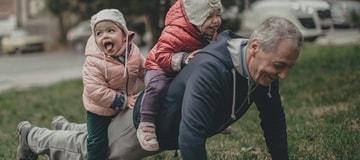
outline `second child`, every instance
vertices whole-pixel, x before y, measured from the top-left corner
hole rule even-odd
[[[179,0],[168,10],[165,20],[165,26],[156,44],[150,51],[147,57],[145,65],[147,70],[146,70],[144,82],[145,82],[145,93],[142,100],[141,109],[141,121],[137,130],[137,137],[143,149],[149,151],[156,151],[160,149],[159,143],[156,136],[156,117],[164,99],[168,87],[171,81],[175,76],[177,72],[181,70],[198,51],[210,43],[217,35],[217,31],[221,24],[221,15],[222,5],[220,0]]]

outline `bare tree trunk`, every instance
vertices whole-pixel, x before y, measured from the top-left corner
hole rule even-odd
[[[62,15],[58,16],[59,27],[60,31],[59,42],[62,44],[66,44],[66,29],[64,21],[64,17],[67,17],[63,15],[65,14],[60,14]]]
[[[250,7],[250,0],[244,0],[244,4],[246,10],[247,9]]]

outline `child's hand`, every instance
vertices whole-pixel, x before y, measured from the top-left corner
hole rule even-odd
[[[186,58],[186,59],[184,63],[187,64],[188,64],[191,59],[201,50],[199,49],[197,50],[196,50],[190,53]]]
[[[134,94],[134,95],[127,96],[127,106],[129,109],[133,109],[137,98],[139,94],[138,92],[138,94]]]

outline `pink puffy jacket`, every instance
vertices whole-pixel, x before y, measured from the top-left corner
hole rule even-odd
[[[83,82],[84,86],[83,95],[83,104],[86,110],[96,114],[104,116],[109,116],[114,115],[119,112],[111,108],[110,108],[117,94],[129,95],[133,95],[139,93],[139,82],[143,82],[144,78],[144,66],[145,60],[141,53],[139,49],[135,44],[131,43],[131,50],[129,51],[127,67],[128,73],[124,78],[124,64],[123,64],[112,57],[106,55],[98,50],[93,36],[88,39],[87,45],[85,50],[85,54],[86,58],[83,67]]]
[[[181,52],[185,52],[189,53],[196,50],[204,47],[210,43],[200,32],[196,30],[194,26],[191,24],[186,15],[182,0],[178,0],[169,10],[167,13],[165,21],[165,26],[158,41],[155,45],[150,51],[147,56],[145,65],[147,69],[161,70],[167,72],[172,72],[171,64],[172,58],[175,53]],[[213,37],[213,39],[217,36],[217,32]]]

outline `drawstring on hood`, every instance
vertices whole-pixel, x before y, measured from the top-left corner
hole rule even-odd
[[[232,105],[231,118],[234,120],[236,120],[235,112],[236,94],[236,69],[234,68],[230,71],[232,71],[233,79],[233,90]],[[250,97],[252,92],[256,89],[258,85],[254,85],[256,86],[252,88],[251,81],[249,78],[247,81],[248,86],[246,99],[245,100],[241,105],[245,104],[246,100],[250,105],[251,101]],[[268,96],[270,93],[270,97],[268,98],[271,98],[270,89],[271,91],[271,85],[268,93]]]
[[[231,115],[231,117],[234,121],[236,118],[235,113],[235,109],[236,89],[236,72],[240,73],[239,74],[247,79],[247,86],[248,86],[246,99],[243,103],[242,105],[247,102],[249,105],[251,102],[251,94],[258,86],[258,84],[255,84],[252,80],[248,72],[246,62],[246,48],[249,42],[249,40],[248,39],[240,38],[234,38],[236,39],[232,39],[228,40],[227,44],[234,67],[232,70],[233,78],[233,101]],[[271,83],[268,90],[267,95],[270,99],[272,97],[271,92]]]
[[[272,98],[271,91],[271,83],[269,86],[268,93],[267,94],[269,98]]]
[[[232,39],[228,40],[227,45],[228,43],[228,47],[234,68],[232,69],[233,79],[233,102],[232,107],[231,118],[236,121],[235,110],[236,88],[236,72],[237,72],[244,77],[248,79],[248,85],[247,98],[244,102],[244,104],[247,100],[249,104],[250,102],[250,97],[251,89],[250,80],[249,76],[247,72],[245,57],[246,47],[248,43],[248,39],[238,38],[235,39]]]
[[[105,71],[105,79],[108,79],[107,68],[106,58],[106,54],[102,52],[103,54],[103,60]]]
[[[131,49],[131,47],[130,47],[133,42],[135,37],[135,33],[131,31],[128,31],[126,36],[125,49],[125,58],[124,67],[125,65],[124,73],[124,77],[126,77],[128,70],[128,60],[129,52]]]
[[[131,49],[131,45],[133,42],[135,35],[135,33],[130,31],[129,31],[127,36],[126,37],[126,41],[124,45],[120,50],[119,52],[114,54],[113,56],[122,63],[124,64],[124,72],[123,77],[124,77],[130,78],[127,76],[128,72],[128,60],[129,52]],[[107,55],[107,54],[101,51],[100,50],[97,45],[95,45],[96,49],[97,50],[101,52],[99,53],[103,55],[104,72],[105,74],[105,79],[108,79],[108,71],[106,57],[112,55]],[[123,56],[126,58],[123,61],[116,58],[117,57],[121,57],[119,56]],[[127,89],[127,84],[126,86],[126,91]],[[90,37],[93,38],[93,36]],[[95,40],[92,41],[95,42]],[[124,50],[125,47],[125,52]],[[126,94],[127,96],[127,91]]]
[[[251,87],[250,89],[251,86],[250,81],[248,78],[247,85],[248,83],[247,97],[248,104],[250,104],[250,91]]]
[[[124,73],[123,77],[126,77],[127,73],[127,68],[128,54],[128,47],[129,49],[128,45],[129,47],[128,41],[129,43],[128,39],[129,41],[128,36],[129,36],[127,32],[126,34],[126,38],[125,45],[126,49],[125,47],[125,62],[124,67],[125,65]]]
[[[235,112],[235,108],[236,96],[235,97],[236,93],[236,71],[233,67],[232,71],[233,77],[233,96],[232,107],[231,118],[234,120],[236,120]]]

